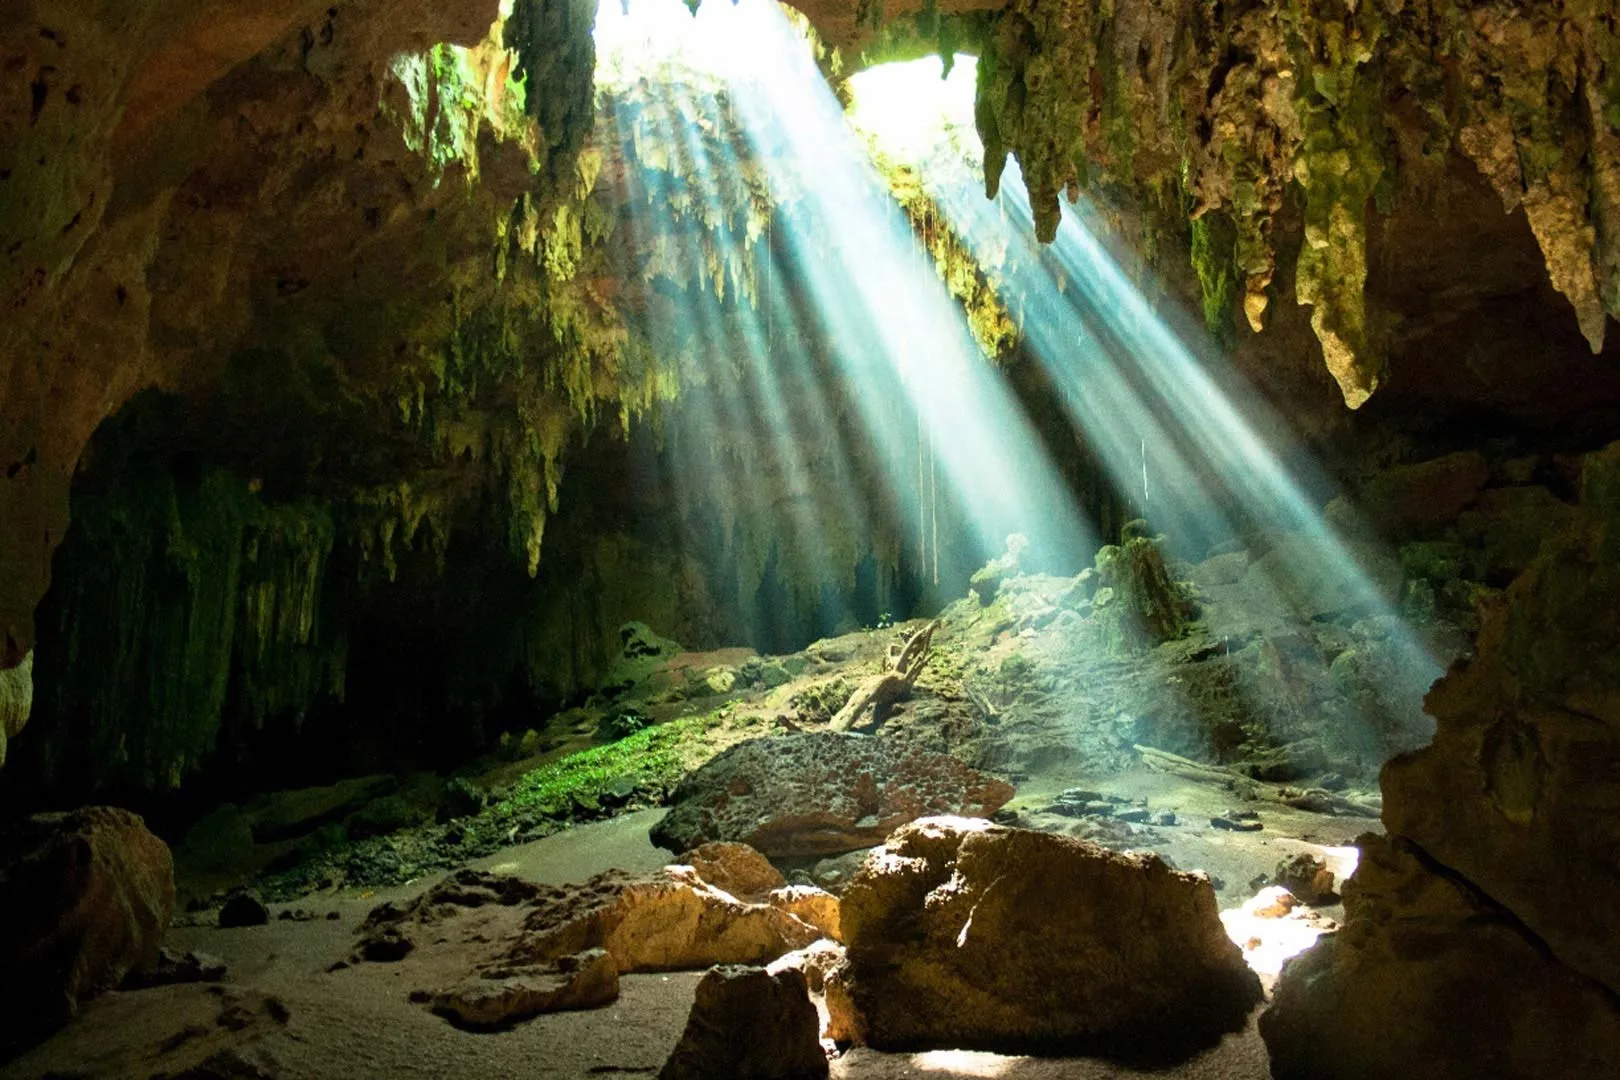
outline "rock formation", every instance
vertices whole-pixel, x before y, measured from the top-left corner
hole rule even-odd
[[[37,815],[0,830],[0,969],[7,973],[0,981],[0,1057],[7,1056],[71,1018],[81,1003],[120,984],[129,973],[153,966],[174,910],[173,868],[169,850],[135,814],[104,807],[91,807],[69,813]]]
[[[838,978],[853,1004],[865,1042],[880,1049],[977,1048],[1009,1052],[1078,1050],[1145,1059],[1173,1059],[1238,1028],[1260,996],[1260,984],[1220,925],[1213,888],[1205,877],[1173,871],[1154,855],[1120,855],[1082,840],[956,818],[929,818],[898,830],[858,873],[841,900],[848,964]]]
[[[481,1031],[499,1030],[545,1012],[596,1007],[616,1000],[621,973],[700,969],[718,964],[765,964],[838,931],[838,900],[818,890],[799,887],[768,892],[759,903],[747,902],[700,879],[692,866],[675,864],[649,876],[610,871],[578,885],[552,888],[509,876],[462,870],[405,905],[382,904],[368,916],[353,955],[334,970],[369,962],[398,964],[416,999],[460,1027]],[[737,866],[740,852],[731,849],[707,864]]]
[[[818,1080],[830,1074],[820,1041],[818,1015],[808,996],[805,976],[796,970],[769,972],[762,968],[720,966],[711,970],[698,985],[695,1001],[684,1033],[659,1075],[660,1080]]]
[[[1532,565],[1484,610],[1477,659],[1442,679],[1426,701],[1438,724],[1432,745],[1392,760],[1383,770],[1384,818],[1391,838],[1362,838],[1362,865],[1344,887],[1347,919],[1344,931],[1285,968],[1275,1003],[1260,1021],[1280,1080],[1310,1076],[1368,1080],[1420,1062],[1429,1076],[1579,1077],[1619,1055],[1620,926],[1616,924],[1620,879],[1615,876],[1614,763],[1620,759],[1620,671],[1614,659],[1620,643],[1620,577],[1615,560],[1620,529],[1620,443],[1584,459],[1579,513],[1565,529],[1548,537]]]
[[[671,811],[653,830],[654,843],[676,852],[715,840],[737,840],[771,856],[826,855],[874,846],[904,823],[933,814],[956,813],[988,817],[1013,797],[1013,787],[947,756],[887,740],[840,732],[808,732],[751,740],[733,747],[687,777],[676,790]]]

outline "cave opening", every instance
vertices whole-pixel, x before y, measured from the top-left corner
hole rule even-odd
[[[1487,5],[1472,13],[1146,3],[486,0],[460,5],[119,11],[77,1],[0,28],[19,108],[0,111],[0,240],[11,312],[0,336],[0,848],[0,983],[0,1076],[659,1075],[663,1077],[1120,1076],[1575,1078],[1603,1074],[1620,1043],[1615,802],[1620,656],[1620,354],[1605,329],[1619,306],[1610,23]]]

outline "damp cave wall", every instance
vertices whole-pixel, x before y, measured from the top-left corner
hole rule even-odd
[[[928,589],[896,578],[893,537],[854,565],[853,604],[782,603],[787,587],[768,574],[749,591],[729,567],[700,565],[721,526],[711,515],[676,524],[668,508],[600,498],[636,472],[646,429],[632,424],[628,441],[547,415],[538,427],[557,504],[536,578],[489,536],[512,531],[513,508],[385,420],[399,369],[412,369],[503,288],[545,289],[524,278],[488,280],[489,238],[512,226],[511,203],[563,198],[582,139],[565,108],[580,99],[583,4],[534,6],[536,99],[538,136],[476,129],[479,175],[466,186],[445,183],[437,153],[388,128],[389,63],[397,52],[448,40],[477,44],[494,12],[444,13],[357,3],[324,8],[266,4],[234,24],[233,52],[208,51],[220,12],[144,14],[121,39],[86,14],[72,36],[39,11],[6,30],[15,101],[30,102],[6,130],[13,158],[58,132],[74,154],[7,177],[41,192],[65,177],[95,211],[14,200],[64,224],[49,245],[14,214],[17,318],[8,320],[5,496],[7,664],[24,656],[48,558],[68,529],[68,476],[98,483],[91,436],[139,385],[157,385],[195,413],[232,378],[267,396],[258,410],[222,414],[260,446],[253,454],[231,453],[193,417],[172,423],[165,467],[213,496],[227,519],[262,546],[328,552],[317,599],[241,657],[216,648],[203,670],[175,678],[174,698],[243,717],[244,737],[219,749],[194,730],[185,754],[297,759],[295,747],[355,727],[348,761],[388,747],[464,748],[593,682],[621,616],[664,606],[672,634],[696,646],[746,639],[767,647],[926,606]],[[1366,305],[1382,332],[1381,387],[1357,413],[1345,410],[1287,256],[1308,244],[1310,192],[1284,186],[1266,226],[1277,260],[1266,329],[1255,333],[1230,295],[1221,325],[1203,329],[1211,277],[1184,218],[1121,184],[1099,186],[1118,229],[1110,239],[1121,261],[1149,287],[1159,281],[1186,337],[1229,350],[1231,378],[1251,384],[1290,424],[1265,433],[1294,461],[1307,449],[1353,486],[1385,465],[1493,442],[1494,452],[1590,450],[1612,436],[1619,392],[1612,341],[1592,356],[1570,302],[1548,273],[1546,245],[1522,206],[1509,210],[1475,158],[1452,148],[1416,195],[1366,202]],[[1082,443],[1058,418],[1033,366],[1011,358],[1006,368],[1104,536],[1140,509],[1100,481]],[[336,490],[364,489],[378,515],[340,542]],[[55,661],[41,673],[35,716],[47,717],[70,678]],[[106,86],[72,78],[115,53],[124,82]],[[360,400],[307,424],[306,405],[334,394]],[[277,633],[286,647],[259,694],[245,664],[271,661]],[[90,567],[119,536],[105,534],[65,557]],[[587,391],[605,404],[628,397],[623,370],[615,386]],[[332,681],[337,664],[356,680],[339,699]],[[512,630],[536,611],[548,613],[547,628]],[[84,126],[85,105],[103,109],[100,129]],[[411,500],[454,504],[441,519]],[[132,785],[161,785],[173,778],[160,769]],[[645,582],[673,585],[651,604]],[[46,620],[72,606],[46,599]],[[785,628],[760,619],[790,609]],[[87,582],[65,572],[63,594]],[[571,463],[550,468],[562,445]]]

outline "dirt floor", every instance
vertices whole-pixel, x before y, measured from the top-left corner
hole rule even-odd
[[[195,984],[109,994],[94,1002],[63,1032],[0,1071],[2,1080],[155,1076],[318,1078],[512,1078],[656,1075],[682,1031],[700,972],[625,975],[620,1000],[604,1009],[544,1015],[508,1031],[482,1035],[458,1030],[407,999],[395,966],[373,963],[327,972],[352,949],[360,921],[379,901],[413,896],[434,882],[427,879],[406,886],[273,906],[269,925],[248,928],[178,927],[169,935],[170,948],[210,953],[226,961],[228,974],[221,985]],[[833,1077],[914,1077],[1097,1078],[1152,1076],[1168,1080],[1263,1080],[1268,1074],[1266,1052],[1252,1023],[1247,1030],[1173,1069],[1144,1072],[1099,1060],[1023,1058],[954,1050],[895,1055],[855,1048],[833,1061]],[[482,861],[481,867],[549,883],[576,881],[612,867],[650,870],[668,859],[647,841],[647,830],[662,812],[653,810],[580,826]],[[1297,820],[1268,822],[1265,832],[1224,836],[1191,827],[1162,846],[1182,865],[1210,865],[1235,878],[1272,866],[1284,854],[1317,847],[1279,830],[1320,832],[1329,823],[1336,841],[1353,823],[1301,814]],[[1148,798],[1190,815],[1220,795],[1162,776]],[[1112,778],[1140,794],[1147,778]],[[301,911],[314,918],[282,919],[280,913]]]

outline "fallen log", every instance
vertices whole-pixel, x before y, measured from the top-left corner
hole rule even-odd
[[[909,637],[898,650],[891,648],[884,672],[869,678],[860,685],[830,722],[830,730],[847,731],[869,710],[875,712],[892,705],[910,693],[928,659],[932,637],[939,624],[935,619]]]

